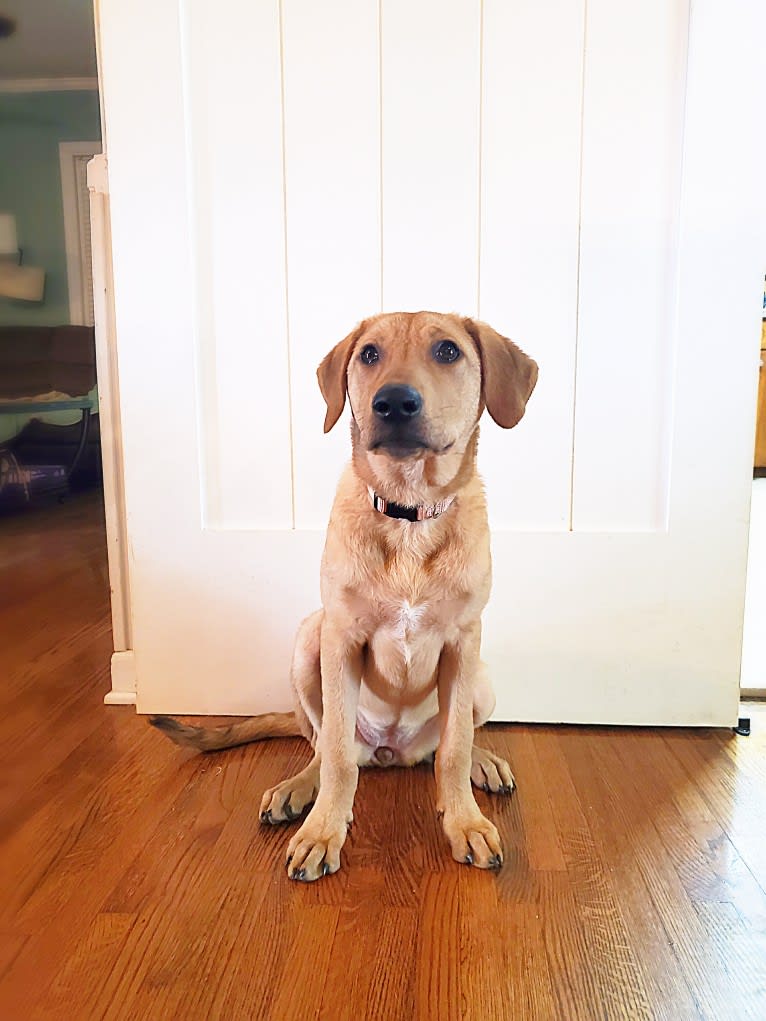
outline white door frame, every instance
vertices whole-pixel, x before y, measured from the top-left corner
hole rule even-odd
[[[123,452],[118,379],[118,364],[114,307],[107,157],[98,153],[88,164],[87,175],[90,203],[93,289],[101,449],[114,653],[111,662],[112,690],[105,695],[106,704],[136,704],[136,683],[132,643],[131,608],[124,488]]]
[[[88,166],[88,183],[90,204],[93,289],[100,432],[109,577],[114,651],[111,660],[111,689],[104,697],[105,704],[136,704],[136,676],[132,643],[131,602],[124,483],[124,463],[121,422],[114,289],[107,153],[108,148],[105,111],[100,20],[100,0],[94,0],[95,37],[98,78],[93,84],[98,90],[102,142]]]
[[[90,325],[90,314],[85,302],[83,249],[80,236],[82,212],[74,161],[75,156],[91,157],[87,165],[88,213],[90,219],[93,299],[93,323],[95,330],[100,437],[113,640],[114,650],[111,661],[111,689],[105,696],[106,704],[136,704],[136,688],[132,647],[126,525],[124,503],[122,447],[113,292],[107,164],[101,141],[72,141],[59,143],[59,152],[65,232],[70,324]]]
[[[69,320],[71,324],[82,325],[90,325],[88,311],[85,307],[83,288],[83,260],[80,239],[80,211],[74,157],[79,156],[91,157],[102,152],[102,144],[100,140],[94,141],[71,141],[59,143],[59,157],[64,221],[69,303]]]

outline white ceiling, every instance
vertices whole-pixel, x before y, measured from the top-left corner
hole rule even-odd
[[[12,18],[16,23],[16,31],[10,38],[0,39],[0,79],[19,79],[65,77],[90,77],[96,75],[96,65],[93,12],[93,0],[0,0],[0,14]]]

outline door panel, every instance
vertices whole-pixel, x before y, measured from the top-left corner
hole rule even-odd
[[[481,171],[480,317],[509,335],[534,356],[540,367],[540,379],[529,414],[510,435],[487,418],[482,426],[481,465],[486,482],[492,524],[495,529],[560,530],[570,527],[571,483],[577,331],[577,298],[584,16],[585,3],[557,0],[553,2],[484,0]]]
[[[477,305],[478,259],[480,88],[480,5],[473,0],[454,0],[449,4],[428,0],[414,4],[406,0],[385,0],[381,5],[381,138],[383,245],[383,309],[412,311],[423,308],[474,313]]]
[[[283,5],[283,28],[285,163],[285,202],[289,292],[289,326],[296,528],[325,528],[338,476],[348,456],[348,411],[333,433],[322,438],[325,409],[314,371],[326,352],[346,335],[359,320],[380,308],[380,99],[378,65],[378,8],[375,0],[348,0],[327,5],[301,0]]]
[[[289,364],[286,291],[281,98],[280,29],[278,10],[269,4],[226,3],[190,3],[183,5],[181,30],[184,115],[188,136],[188,152],[181,155],[179,170],[188,181],[191,215],[188,225],[196,284],[186,300],[193,299],[204,515],[206,524],[216,528],[289,528],[293,524],[290,405],[288,400]]]
[[[587,9],[587,58],[584,78],[581,222],[572,523],[575,530],[655,530],[667,526],[668,457],[677,299],[678,224],[686,69],[688,1],[652,0],[640,5],[591,0]]]

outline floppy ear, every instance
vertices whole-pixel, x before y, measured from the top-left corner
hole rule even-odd
[[[513,428],[523,417],[527,402],[536,384],[538,375],[538,365],[511,341],[503,337],[487,324],[470,319],[464,319],[463,323],[477,346],[482,368],[482,389],[484,401],[491,416],[497,424],[504,428]]]
[[[365,320],[327,354],[317,369],[317,375],[319,386],[327,407],[323,431],[327,433],[335,425],[343,411],[345,404],[347,385],[347,369],[354,345],[366,325]]]

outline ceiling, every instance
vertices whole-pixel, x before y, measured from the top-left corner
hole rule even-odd
[[[0,80],[71,77],[91,77],[96,75],[96,61],[94,35],[93,0],[0,0],[0,14],[16,22],[16,32],[9,38],[0,38]]]

